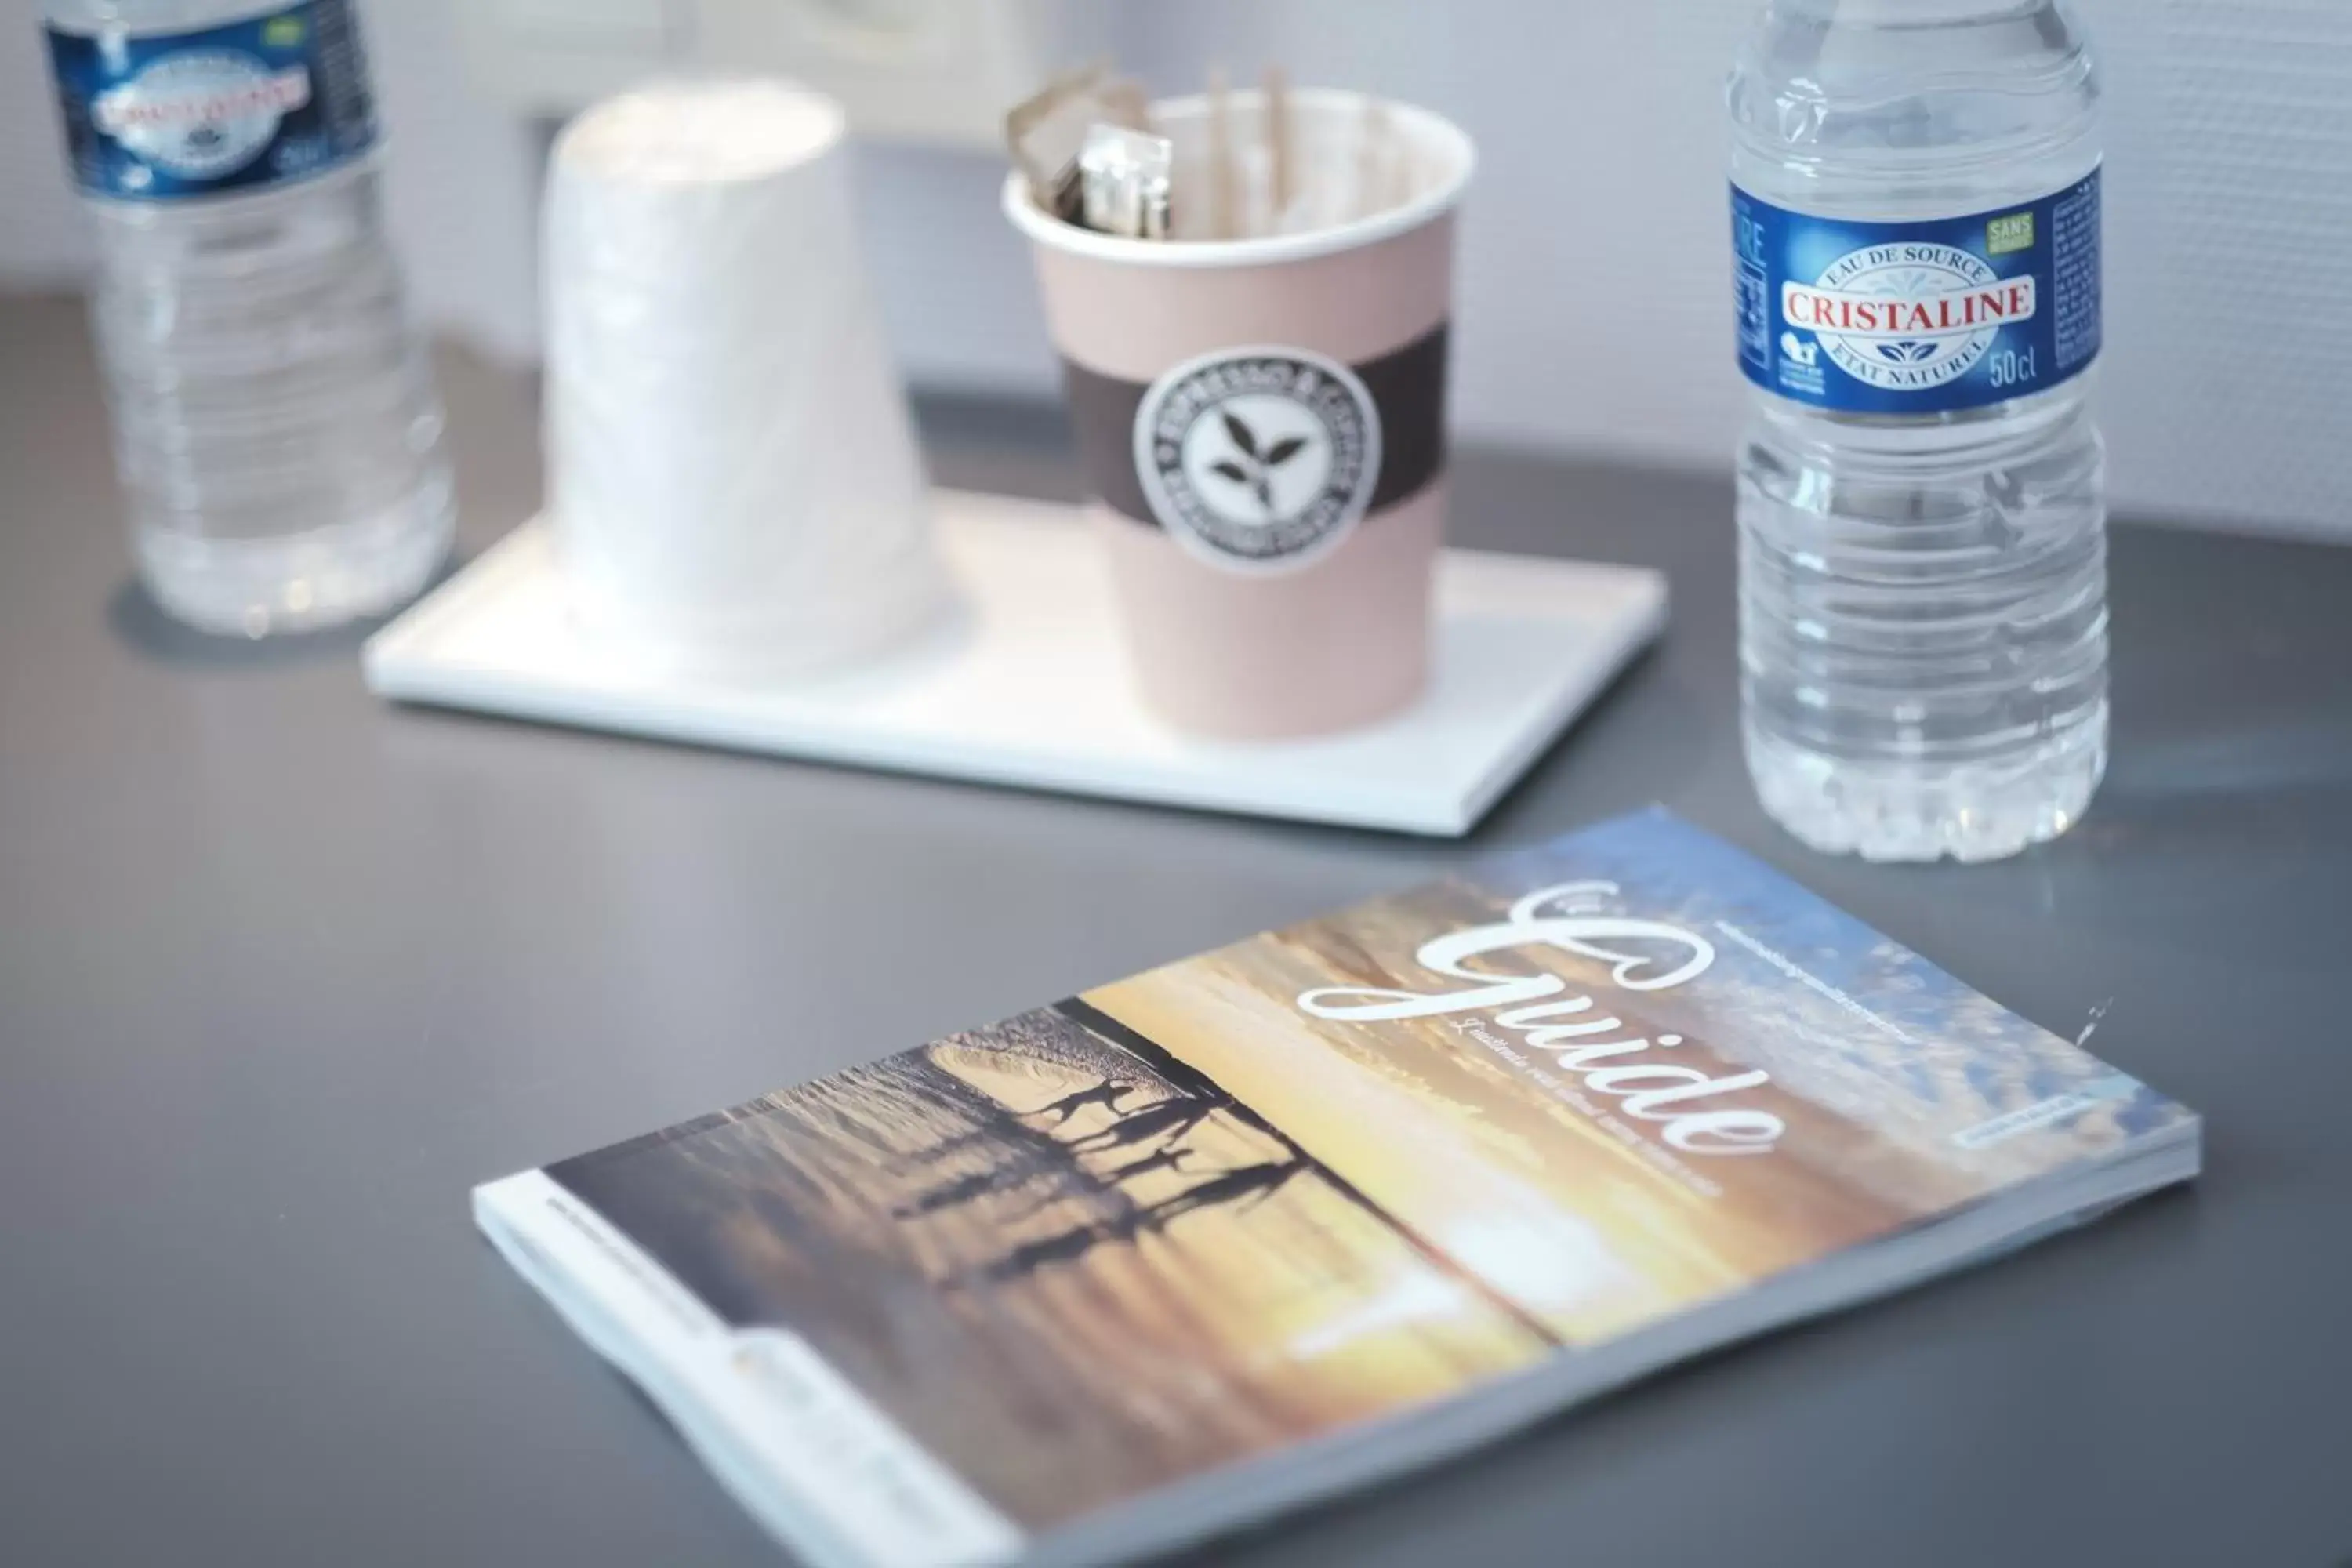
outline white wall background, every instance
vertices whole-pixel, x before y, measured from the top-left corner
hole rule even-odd
[[[1244,72],[1277,58],[1300,79],[1366,86],[1450,112],[1480,140],[1484,168],[1465,220],[1457,421],[1469,437],[1645,460],[1721,466],[1734,437],[1741,386],[1730,355],[1718,81],[1757,0],[1096,0],[1112,5],[1121,58],[1169,90],[1192,86],[1213,57]],[[2108,101],[2108,344],[2102,396],[2119,504],[2188,519],[2352,533],[2352,0],[2076,0],[2105,58]],[[471,89],[453,36],[451,0],[365,0],[385,110],[396,138],[388,189],[420,300],[431,318],[511,357],[533,343],[531,210],[538,133],[491,110]],[[865,155],[869,251],[905,369],[920,384],[1043,395],[1055,384],[1024,257],[994,211],[998,163],[983,156],[872,148]],[[0,35],[0,283],[70,279],[81,245],[62,181],[36,31],[27,21]]]

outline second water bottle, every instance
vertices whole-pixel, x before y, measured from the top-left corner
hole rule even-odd
[[[2101,345],[2100,184],[2095,79],[2084,39],[2055,0],[1774,0],[1729,83],[1738,361],[1755,390],[1739,466],[1742,667],[1746,757],[1763,805],[1812,846],[1885,859],[1991,859],[2062,833],[2081,816],[2105,770],[2107,724],[2103,458],[2090,407],[2093,362]]]

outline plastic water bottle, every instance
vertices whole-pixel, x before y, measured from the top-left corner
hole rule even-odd
[[[2091,417],[2092,366],[2101,342],[2098,91],[2084,37],[2057,0],[1774,0],[1740,56],[1728,87],[1739,363],[1755,388],[1738,468],[1744,735],[1750,776],[1768,812],[1809,845],[1884,859],[1988,859],[2063,833],[2083,814],[2105,770],[2106,726],[2103,449]]]
[[[45,0],[50,51],[72,168],[95,231],[99,257],[92,307],[140,570],[154,597],[173,614],[206,629],[254,636],[314,627],[387,610],[415,593],[446,552],[455,520],[439,404],[382,228],[373,99],[352,0]]]

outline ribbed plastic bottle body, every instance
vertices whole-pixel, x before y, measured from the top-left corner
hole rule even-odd
[[[1815,847],[1889,859],[1996,858],[2063,831],[2081,816],[2105,771],[2106,720],[2103,449],[2090,413],[2097,326],[2096,83],[2084,43],[2058,5],[1919,0],[1782,0],[1745,50],[1730,88],[1735,190],[1795,238],[1772,237],[1795,271],[1766,304],[1778,336],[1764,346],[1778,385],[1757,385],[1738,466],[1743,700],[1747,757],[1760,799],[1774,817]]]
[[[104,176],[84,173],[85,205],[97,246],[91,310],[113,416],[117,456],[142,574],[166,609],[206,629],[250,635],[311,628],[388,610],[415,593],[446,553],[455,521],[441,408],[385,232],[372,124],[341,158],[328,131],[297,136],[327,112],[307,49],[346,48],[332,63],[366,91],[356,35],[320,41],[328,27],[352,26],[341,4],[256,8],[248,0],[147,0],[138,4],[48,0],[51,33],[100,85],[82,85],[78,163]],[[241,46],[271,38],[293,63]]]

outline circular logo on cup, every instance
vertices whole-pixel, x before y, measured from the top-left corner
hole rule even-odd
[[[1382,454],[1380,414],[1362,381],[1346,366],[1301,348],[1248,347],[1219,351],[1176,366],[1150,386],[1135,416],[1133,452],[1145,499],[1155,517],[1189,552],[1222,568],[1277,573],[1305,566],[1338,546],[1361,520],[1377,485]]]

